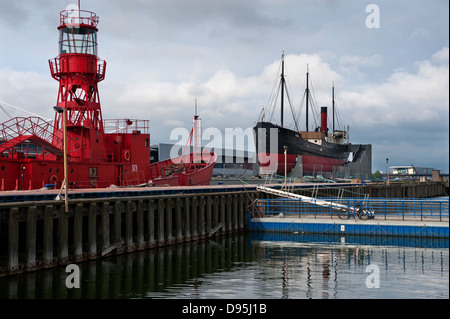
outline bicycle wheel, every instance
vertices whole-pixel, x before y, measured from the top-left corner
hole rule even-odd
[[[349,215],[348,212],[338,212],[337,214],[339,218],[344,220],[349,219]]]
[[[362,211],[361,206],[359,202],[357,202],[354,208],[355,215],[355,219],[358,218],[361,220],[362,220]]]

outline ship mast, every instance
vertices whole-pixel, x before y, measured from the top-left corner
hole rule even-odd
[[[195,99],[195,110],[193,128],[193,144],[194,149],[193,150],[194,154],[198,153],[201,149],[201,143],[202,139],[201,132],[202,134],[201,127],[201,120],[197,113],[197,99]]]
[[[281,127],[283,127],[283,123],[284,107],[284,88],[285,84],[284,71],[284,52],[283,50],[282,57],[282,64],[281,81]]]
[[[309,105],[309,64],[307,64],[306,82],[306,131],[309,131],[308,127],[308,123]]]
[[[201,120],[197,113],[197,99],[195,99],[195,109],[194,120],[192,130],[191,132],[193,141],[193,152],[192,150],[193,155],[192,159],[194,163],[200,163],[202,157],[201,153],[202,147],[201,142],[202,144],[202,135]],[[188,147],[191,148],[191,145]]]
[[[332,119],[333,117],[332,122],[332,128],[334,134],[335,128],[335,105],[334,88],[334,80],[332,83]]]

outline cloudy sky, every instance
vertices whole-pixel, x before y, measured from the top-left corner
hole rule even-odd
[[[245,0],[81,0],[81,9],[95,12],[99,17],[99,57],[107,62],[106,79],[99,85],[103,119],[130,118],[150,120],[151,144],[179,141],[173,133],[175,128],[191,128],[196,98],[204,130],[216,127],[224,136],[226,129],[251,128],[257,120],[263,106],[267,107],[273,85],[277,80],[281,54],[285,51],[286,77],[293,107],[300,108],[305,87],[305,71],[308,63],[317,106],[331,106],[331,83],[335,82],[336,102],[341,126],[350,125],[350,142],[373,145],[373,170],[385,171],[385,161],[388,157],[390,165],[412,165],[436,168],[449,173],[449,2],[445,0]],[[0,103],[7,113],[0,110],[0,123],[12,116],[30,116],[17,108],[52,119],[59,84],[50,77],[48,60],[57,56],[59,13],[77,0],[0,0]],[[379,10],[378,21],[376,11],[366,10],[368,4],[376,4]],[[300,128],[304,129],[304,114],[300,114]],[[279,121],[278,109],[272,120]],[[312,118],[309,127],[316,126]],[[204,145],[210,141],[204,136]]]

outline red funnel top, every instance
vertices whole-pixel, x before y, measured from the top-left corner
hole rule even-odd
[[[327,107],[321,107],[321,124],[320,131],[322,132],[326,132],[327,130]]]

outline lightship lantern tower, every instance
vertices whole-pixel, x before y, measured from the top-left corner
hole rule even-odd
[[[56,105],[52,106],[56,112],[53,124],[38,117],[14,118],[0,124],[0,191],[11,190],[54,188],[64,189],[67,200],[67,189],[106,188],[113,185],[126,187],[141,186],[152,184],[177,186],[194,185],[209,185],[216,157],[215,153],[209,152],[202,154],[200,163],[193,163],[190,156],[182,166],[175,165],[177,158],[165,160],[150,164],[150,143],[149,120],[133,119],[126,117],[122,119],[103,119],[98,88],[98,83],[105,79],[106,62],[98,58],[97,27],[99,19],[95,13],[79,9],[79,5],[71,5],[61,12],[58,26],[59,38],[59,51],[57,57],[49,60],[50,74],[59,84]],[[195,121],[198,128],[196,132],[197,147],[201,147],[201,139],[198,115]],[[65,211],[70,211],[66,200]]]
[[[69,157],[81,160],[99,160],[103,159],[104,139],[103,123],[98,88],[98,83],[105,78],[106,62],[97,57],[97,27],[99,19],[95,13],[78,9],[76,10],[65,10],[60,13],[59,38],[59,54],[56,58],[49,60],[49,64],[52,77],[59,82],[59,87],[57,101],[57,107],[66,109],[67,147]],[[53,145],[60,146],[63,130],[63,113],[56,113],[55,117],[53,137]]]

